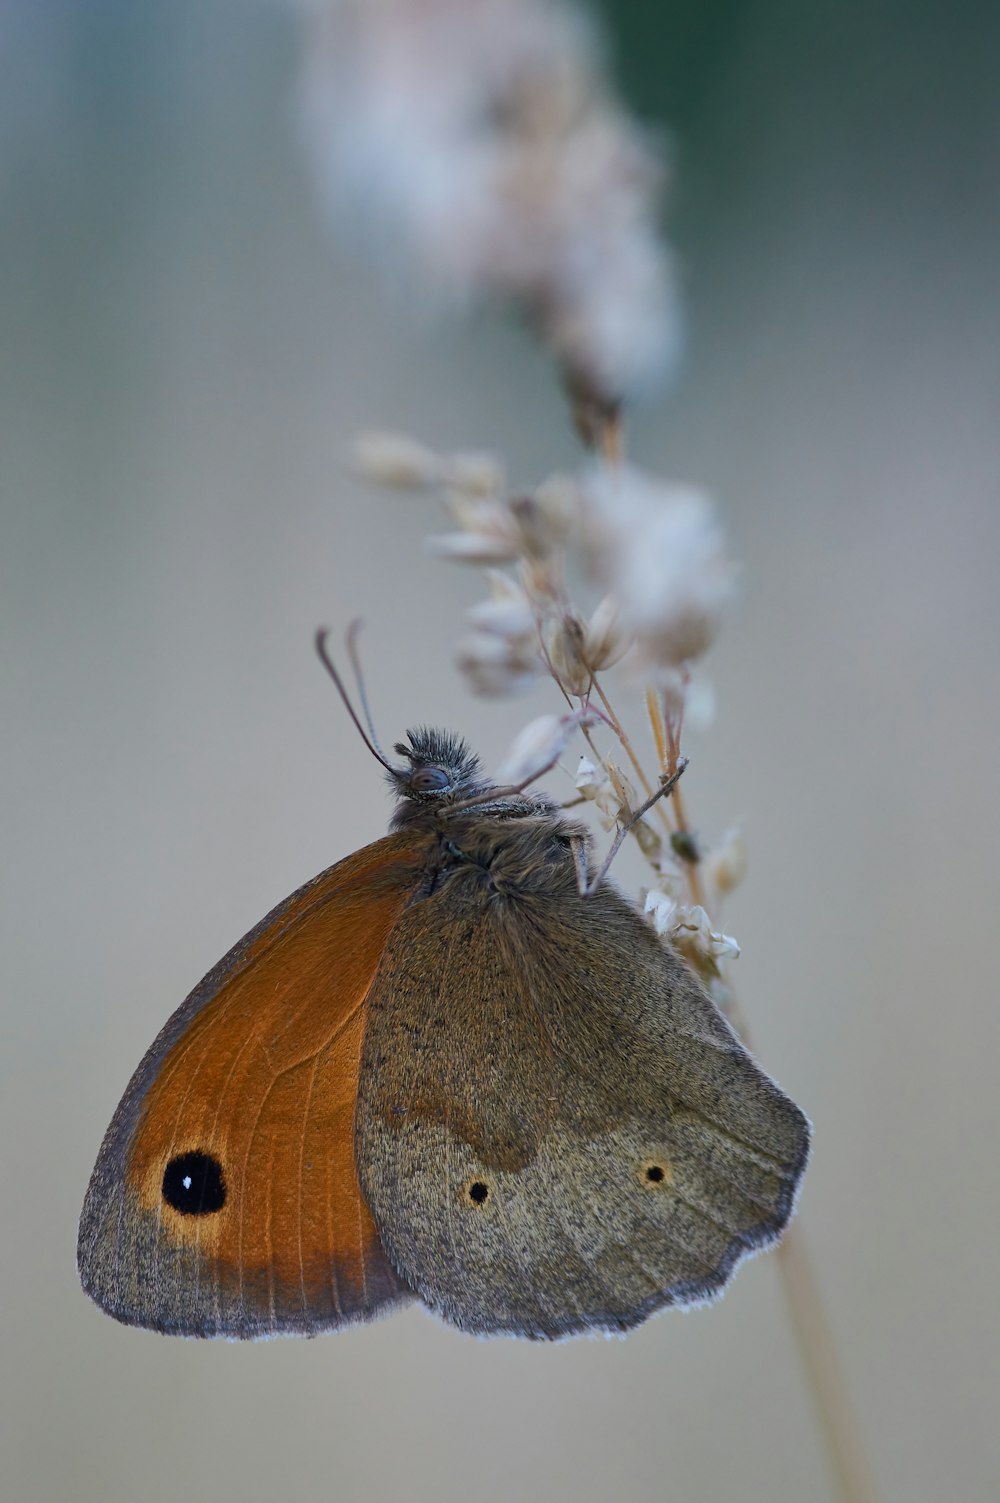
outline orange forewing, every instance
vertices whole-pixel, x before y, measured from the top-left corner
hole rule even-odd
[[[162,1281],[164,1316],[151,1322],[146,1307],[132,1317],[164,1328],[251,1335],[284,1329],[324,1329],[362,1316],[409,1293],[388,1261],[359,1187],[354,1158],[354,1118],[367,997],[390,932],[420,877],[422,840],[402,834],[380,840],[326,871],[273,912],[211,973],[166,1028],[139,1070],[112,1125],[101,1157],[120,1155],[124,1188],[119,1205],[95,1204],[91,1292],[110,1309],[116,1301],[112,1263],[123,1261],[107,1244],[117,1215],[119,1241],[137,1221],[150,1264],[143,1291],[118,1295],[118,1318],[130,1319],[129,1297],[146,1306]],[[182,1215],[163,1199],[165,1168],[176,1156],[194,1151],[212,1156],[223,1169],[226,1203],[212,1215]],[[193,1278],[198,1290],[188,1318],[182,1289]],[[104,1203],[100,1159],[90,1194]],[[218,1321],[204,1314],[209,1291]]]

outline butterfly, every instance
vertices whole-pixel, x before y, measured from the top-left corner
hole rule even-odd
[[[694,973],[594,865],[588,832],[543,794],[494,786],[462,739],[423,727],[396,745],[397,765],[364,737],[385,768],[397,803],[388,834],[324,871],[267,914],[206,976],[162,1029],[131,1079],[102,1144],[81,1215],[77,1260],[84,1290],[115,1319],[167,1333],[242,1338],[327,1332],[417,1301],[465,1331],[551,1339],[588,1331],[625,1332],[661,1309],[717,1296],[742,1258],[777,1241],[791,1214],[809,1150],[810,1126],[800,1110],[755,1063]]]

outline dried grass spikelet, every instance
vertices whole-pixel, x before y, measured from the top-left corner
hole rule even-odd
[[[360,433],[353,444],[352,467],[363,478],[386,488],[407,491],[424,491],[436,488],[457,498],[479,499],[500,497],[505,489],[505,471],[499,460],[490,453],[474,451],[441,453],[409,435],[389,430],[375,429]]]
[[[391,489],[408,490],[425,490],[441,483],[445,469],[444,459],[426,445],[406,435],[383,430],[370,430],[360,434],[354,442],[353,467],[365,479]]]
[[[618,662],[629,649],[632,640],[619,629],[620,605],[613,596],[604,596],[587,622],[570,607],[549,621],[544,634],[546,654],[552,675],[568,694],[583,697],[589,693],[596,674]]]
[[[608,832],[616,826],[621,812],[621,802],[603,766],[599,767],[588,757],[582,756],[579,761],[575,782],[576,789],[586,800],[594,805],[603,828]]]
[[[535,615],[527,595],[516,580],[498,570],[487,570],[491,583],[491,597],[471,608],[466,614],[475,629],[514,641],[534,641],[536,634]]]
[[[618,597],[608,593],[598,603],[586,624],[583,648],[586,661],[595,673],[612,667],[622,659],[632,646],[633,638],[622,626],[622,606]]]
[[[483,451],[461,451],[447,456],[445,480],[448,488],[457,494],[472,497],[497,497],[503,494],[506,483],[506,477],[503,465],[493,454]]]
[[[535,611],[523,587],[511,576],[498,569],[487,569],[491,592],[490,597],[467,611],[467,618],[473,630],[460,645],[458,657],[459,666],[473,690],[480,695],[497,696],[515,693],[527,688],[543,670]]]
[[[605,788],[610,789],[610,782],[604,769],[599,767],[589,758],[582,755],[579,759],[575,781],[575,786],[585,799],[591,800],[595,799],[598,793]]]
[[[610,782],[618,801],[617,817],[623,823],[628,821],[639,802],[635,786],[629,777],[619,768],[611,756],[605,758],[605,767]]]
[[[577,712],[561,716],[549,714],[538,717],[525,726],[515,739],[497,771],[497,780],[502,784],[520,785],[536,778],[553,766],[566,749],[571,739],[582,724],[588,723],[587,714]]]
[[[545,479],[534,491],[535,504],[544,519],[548,534],[554,544],[565,546],[572,538],[580,525],[581,507],[581,498],[579,485],[573,477],[557,471]]]
[[[545,650],[550,670],[557,683],[570,695],[582,697],[588,693],[593,680],[593,672],[586,660],[584,652],[584,624],[573,611],[565,611],[558,617],[549,622],[544,633]]]
[[[506,502],[492,497],[473,496],[454,492],[448,496],[448,506],[459,530],[451,533],[427,537],[426,544],[428,551],[442,558],[475,565],[489,565],[514,562],[522,555],[523,545],[519,528]]]
[[[479,695],[498,697],[519,693],[530,687],[543,669],[534,641],[527,645],[486,632],[474,632],[462,640],[457,655],[457,663],[472,691]]]
[[[611,413],[622,399],[656,380],[673,365],[678,339],[672,271],[656,231],[664,169],[650,142],[620,107],[607,78],[596,34],[577,8],[560,0],[300,0],[305,38],[300,91],[303,130],[321,190],[341,222],[370,231],[376,249],[397,276],[417,272],[432,301],[449,308],[500,296],[527,314],[558,359],[578,406]]]
[[[693,690],[689,663],[709,646],[732,588],[733,571],[724,553],[721,528],[708,501],[695,490],[659,483],[633,469],[594,465],[581,480],[555,474],[534,489],[507,495],[503,466],[490,455],[438,453],[410,438],[382,433],[365,436],[356,449],[356,464],[373,479],[398,487],[438,490],[455,528],[427,539],[427,550],[448,560],[493,569],[491,598],[469,612],[473,634],[463,642],[458,661],[476,692],[498,695],[523,689],[544,664],[566,695],[585,701],[595,688],[596,676],[618,663],[634,644],[648,690],[647,699],[663,770],[676,767],[681,726],[706,698]],[[586,618],[567,595],[567,569],[576,559],[609,589]],[[518,580],[495,569],[501,564],[517,564]]]
[[[470,609],[466,616],[473,630],[460,643],[457,658],[458,665],[474,693],[493,697],[517,693],[527,689],[543,670],[534,613],[526,595],[514,579],[499,570],[490,569],[491,597]]]

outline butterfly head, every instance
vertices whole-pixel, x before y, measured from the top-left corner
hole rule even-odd
[[[389,780],[400,801],[393,825],[408,823],[429,807],[445,807],[487,791],[491,785],[482,772],[479,760],[464,740],[447,732],[425,727],[407,731],[407,742],[396,743],[394,750],[404,759],[404,766],[389,769]]]

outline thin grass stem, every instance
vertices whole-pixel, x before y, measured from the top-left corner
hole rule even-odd
[[[794,1223],[785,1232],[776,1252],[781,1284],[801,1362],[808,1381],[841,1503],[877,1503],[877,1495],[859,1426],[819,1288],[799,1223]],[[659,730],[660,715],[648,714],[661,767],[667,771],[679,755],[680,726],[672,727],[667,716]],[[651,789],[627,734],[595,677],[594,686],[615,732],[644,788]],[[748,1048],[752,1048],[744,1013],[734,993],[727,987],[727,1014]],[[616,423],[613,439],[605,432],[602,447],[610,463],[623,463],[624,439],[621,423]],[[684,798],[676,785],[669,800],[678,833],[691,834]],[[684,862],[692,902],[705,907],[705,895],[697,862]]]
[[[776,1251],[781,1285],[799,1355],[810,1389],[838,1494],[843,1503],[877,1503],[877,1492],[855,1411],[813,1267],[799,1221],[795,1221],[786,1229]],[[731,1021],[748,1048],[752,1047],[743,1009],[730,989],[727,1011]]]

